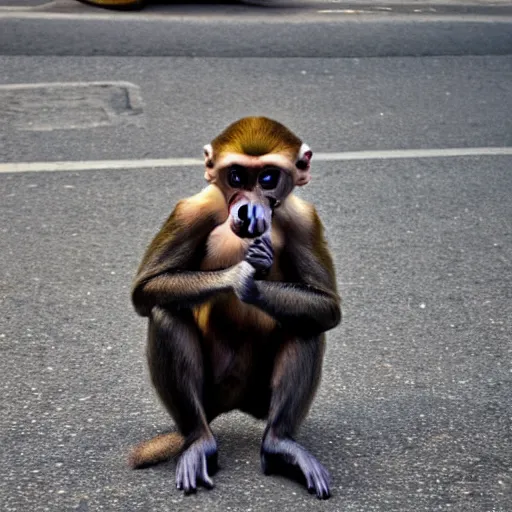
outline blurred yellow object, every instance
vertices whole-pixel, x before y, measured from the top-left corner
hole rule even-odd
[[[106,8],[125,9],[139,9],[145,6],[146,0],[79,0],[80,2],[88,4]]]

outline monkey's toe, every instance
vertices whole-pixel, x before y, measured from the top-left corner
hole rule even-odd
[[[216,454],[217,454],[215,442],[200,440],[194,443],[182,453],[178,461],[176,471],[176,486],[179,490],[183,490],[185,494],[190,494],[196,492],[199,484],[208,489],[211,489],[215,486],[208,472],[208,458],[213,459],[213,465],[216,466]]]
[[[317,498],[322,499],[328,499],[331,495],[329,485],[330,476],[328,472],[316,458],[295,442],[285,441],[288,445],[287,449],[280,451],[279,441],[274,447],[272,451],[268,451],[263,448],[261,454],[261,464],[264,475],[277,474],[286,476],[305,485],[310,494],[316,494]]]
[[[306,457],[301,457],[298,461],[298,465],[302,472],[306,480],[306,484],[309,492],[316,495],[319,499],[327,499],[330,497],[329,480],[329,475],[326,469],[311,455],[308,453]]]

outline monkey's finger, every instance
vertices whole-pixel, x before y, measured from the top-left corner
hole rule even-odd
[[[273,263],[274,262],[270,259],[249,259],[248,262],[249,263],[258,271],[265,271],[271,268]]]
[[[263,252],[256,252],[252,253],[249,255],[249,259],[256,261],[262,262],[267,261],[272,261],[273,259],[272,255],[266,253],[262,251]]]
[[[247,212],[249,222],[248,231],[251,234],[253,234],[257,223],[256,212],[256,205],[252,203],[249,203],[248,206],[248,214]]]
[[[252,243],[251,248],[254,248],[259,251],[264,251],[268,254],[272,254],[273,256],[273,249],[271,240],[269,236],[262,235],[254,240],[253,245]]]
[[[273,259],[273,253],[269,252],[266,250],[255,247],[257,248],[250,249],[247,253],[246,259],[248,260],[252,260],[261,261],[259,260],[272,261]]]
[[[274,254],[274,251],[272,246],[271,243],[268,243],[264,242],[263,245],[264,253],[270,257],[273,258]]]
[[[260,205],[256,205],[255,210],[255,216],[257,220],[257,228],[259,233],[263,233],[266,229],[266,225],[267,225],[265,218],[265,213],[263,207]]]
[[[267,257],[272,257],[273,255],[272,253],[268,251],[269,250],[260,244],[258,245],[252,246],[251,246],[246,254],[250,257],[256,258]]]
[[[185,492],[187,493],[187,494],[195,492],[197,487],[196,480],[196,464],[187,464]]]
[[[330,498],[331,494],[328,486],[324,483],[321,488],[320,491],[317,491],[317,497],[320,499],[326,499]]]
[[[181,488],[187,495],[190,491],[190,486],[188,474],[188,467],[185,465],[183,465],[182,469],[180,490]]]
[[[328,471],[322,466],[321,468],[324,479],[325,483],[326,481],[327,486],[330,486],[330,475]]]
[[[327,471],[320,464],[316,462],[311,470],[310,474],[312,478],[314,485],[314,491],[319,499],[326,499],[330,497],[329,484],[329,475]]]
[[[307,471],[304,475],[306,479],[307,489],[310,494],[312,494],[315,492],[315,488],[311,474],[308,472]]]
[[[202,460],[202,467],[200,477],[205,487],[212,489],[214,486],[212,479],[209,477],[208,473],[206,456],[203,455]]]
[[[196,492],[196,465],[193,459],[189,453],[185,453],[179,460],[176,475],[177,488],[184,491],[186,495]]]
[[[269,232],[265,232],[260,238],[259,236],[260,241],[262,244],[263,245],[271,251],[273,252],[273,249],[271,236]]]
[[[273,251],[263,248],[257,247],[252,250],[249,250],[248,253],[249,258],[254,259],[262,259],[270,261],[274,260],[273,259]]]
[[[183,482],[184,478],[183,471],[183,465],[178,460],[178,464],[176,470],[176,485],[177,489],[182,490],[183,490]]]
[[[325,499],[329,497],[330,495],[328,485],[325,479],[319,474],[314,474],[314,480],[315,484],[316,494],[319,499]]]

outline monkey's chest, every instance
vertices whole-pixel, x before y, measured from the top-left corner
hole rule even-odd
[[[236,343],[236,339],[246,339],[251,336],[260,337],[272,331],[276,324],[275,320],[260,309],[242,302],[231,292],[224,292],[193,309],[198,326],[204,337],[212,342],[216,340],[229,341]],[[231,229],[229,219],[211,232],[206,243],[205,254],[199,269],[206,271],[227,269],[237,264],[243,260],[252,240],[238,237]],[[283,245],[283,237],[279,229],[272,227],[272,244],[274,251],[274,263],[268,278],[275,280],[279,279],[279,254]]]
[[[228,219],[226,222],[220,225],[211,232],[207,240],[205,255],[201,264],[201,270],[218,270],[228,268],[242,261],[249,246],[251,241],[247,239],[243,239],[234,234],[232,230]]]
[[[219,270],[228,268],[242,261],[252,241],[251,239],[241,238],[232,231],[229,218],[228,220],[214,229],[210,234],[205,245],[205,255],[200,266],[200,270]],[[278,257],[284,245],[284,237],[282,231],[273,223],[271,233],[272,245],[274,252],[274,267],[277,268]]]

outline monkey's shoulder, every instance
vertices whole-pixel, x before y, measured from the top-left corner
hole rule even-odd
[[[205,254],[201,264],[201,270],[217,270],[230,267],[242,261],[249,245],[249,240],[238,237],[232,230],[229,219],[215,228],[209,235],[206,241]]]
[[[275,218],[276,222],[284,232],[291,232],[302,237],[315,236],[321,234],[322,228],[322,223],[315,207],[313,204],[300,198],[291,193],[276,212]]]
[[[219,223],[224,222],[228,215],[228,210],[225,198],[221,190],[216,185],[209,185],[195,195],[180,200],[176,205],[172,213],[173,216],[186,225],[192,224],[204,218],[214,216]]]

